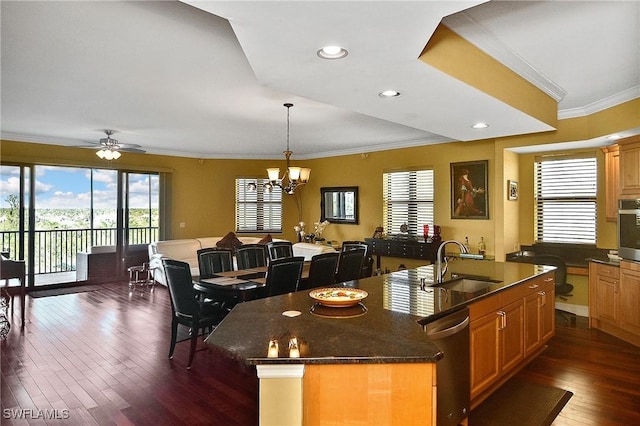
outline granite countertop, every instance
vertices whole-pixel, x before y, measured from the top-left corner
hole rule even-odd
[[[363,303],[365,310],[359,305],[353,308],[326,308],[311,312],[314,302],[307,290],[238,304],[205,341],[208,347],[247,364],[293,364],[435,362],[443,356],[437,346],[427,338],[422,325],[453,312],[470,303],[553,269],[553,267],[519,263],[472,260],[456,260],[450,262],[445,281],[460,275],[498,281],[482,291],[473,293],[435,289],[428,286],[433,283],[433,265],[344,283],[336,286],[359,288],[369,292]],[[290,358],[288,346],[291,338],[297,338],[300,354],[300,358]],[[271,340],[278,341],[279,357],[267,357],[268,348]],[[281,314],[287,311],[300,311],[298,316],[288,317]],[[421,290],[421,277],[428,285]]]

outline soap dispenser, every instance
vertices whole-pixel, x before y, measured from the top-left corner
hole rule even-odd
[[[465,241],[464,245],[467,251],[467,253],[471,253],[469,241],[468,237],[465,237]]]

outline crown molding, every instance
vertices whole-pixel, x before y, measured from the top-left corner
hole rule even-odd
[[[481,50],[498,61],[554,99],[559,102],[566,96],[567,92],[561,87],[545,76],[538,70],[511,49],[486,28],[464,12],[459,13],[443,18],[443,24]]]
[[[583,107],[560,110],[558,112],[558,119],[567,119],[581,117],[593,114],[640,97],[640,85],[631,88],[607,97]]]

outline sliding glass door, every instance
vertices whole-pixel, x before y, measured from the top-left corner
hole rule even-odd
[[[104,272],[110,274],[105,278],[118,278],[124,275],[129,266],[140,265],[148,259],[147,244],[158,239],[161,220],[160,215],[160,174],[74,167],[34,165],[2,165],[0,171],[1,206],[0,217],[0,249],[9,253],[11,258],[26,260],[28,272],[28,287],[96,279],[91,274],[89,258],[96,254],[91,261],[99,257],[103,274],[99,279],[105,279]]]

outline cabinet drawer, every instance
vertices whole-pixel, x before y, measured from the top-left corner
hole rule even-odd
[[[473,321],[489,313],[496,313],[500,306],[499,298],[495,296],[491,296],[469,305],[469,312],[470,320]]]
[[[627,261],[621,261],[620,264],[620,268],[637,272],[640,272],[640,263],[633,262]],[[619,275],[619,268],[615,268],[617,271]]]
[[[620,268],[618,267],[606,265],[598,265],[597,270],[597,274],[602,277],[606,277],[610,278],[619,279],[620,273]]]
[[[541,291],[543,288],[555,283],[555,272],[549,272],[523,283],[524,292],[525,296]]]

